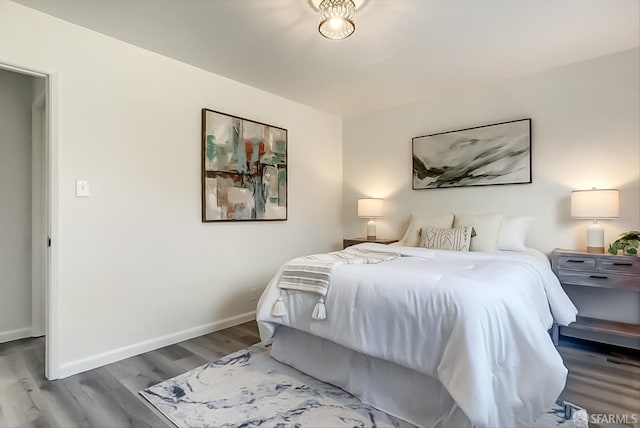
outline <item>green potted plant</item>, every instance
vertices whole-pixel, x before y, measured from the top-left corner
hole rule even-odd
[[[640,231],[630,231],[624,233],[620,235],[618,239],[609,246],[608,252],[611,254],[616,255],[619,250],[623,250],[624,255],[638,255],[638,248],[640,245]]]

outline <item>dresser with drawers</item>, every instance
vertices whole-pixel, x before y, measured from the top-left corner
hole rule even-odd
[[[640,257],[589,253],[572,250],[565,250],[557,249],[552,252],[552,268],[564,288],[577,287],[595,287],[607,292],[615,293],[624,290],[636,292],[629,294],[640,303]],[[621,322],[612,320],[578,315],[577,321],[568,327],[554,325],[553,335],[556,345],[560,336],[574,337],[638,349],[640,349],[640,325]],[[615,316],[616,307],[612,307],[607,310]]]

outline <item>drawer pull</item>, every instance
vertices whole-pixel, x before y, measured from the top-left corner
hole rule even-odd
[[[615,262],[614,261],[613,265],[618,266],[632,266],[632,263]]]
[[[597,279],[608,279],[608,277],[606,276],[594,275],[590,275],[590,278]]]
[[[582,260],[574,260],[570,259],[566,261],[569,263],[583,263],[586,261]]]

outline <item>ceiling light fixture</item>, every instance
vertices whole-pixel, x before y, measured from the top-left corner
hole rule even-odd
[[[318,30],[321,35],[329,39],[336,40],[347,38],[355,31],[355,5],[353,0],[322,0],[319,6],[320,14],[320,20]]]

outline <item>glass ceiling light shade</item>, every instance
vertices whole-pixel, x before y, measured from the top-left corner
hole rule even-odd
[[[319,4],[320,16],[320,20],[318,30],[321,35],[329,39],[336,40],[343,39],[350,36],[355,30],[355,3],[351,0],[324,0]]]

